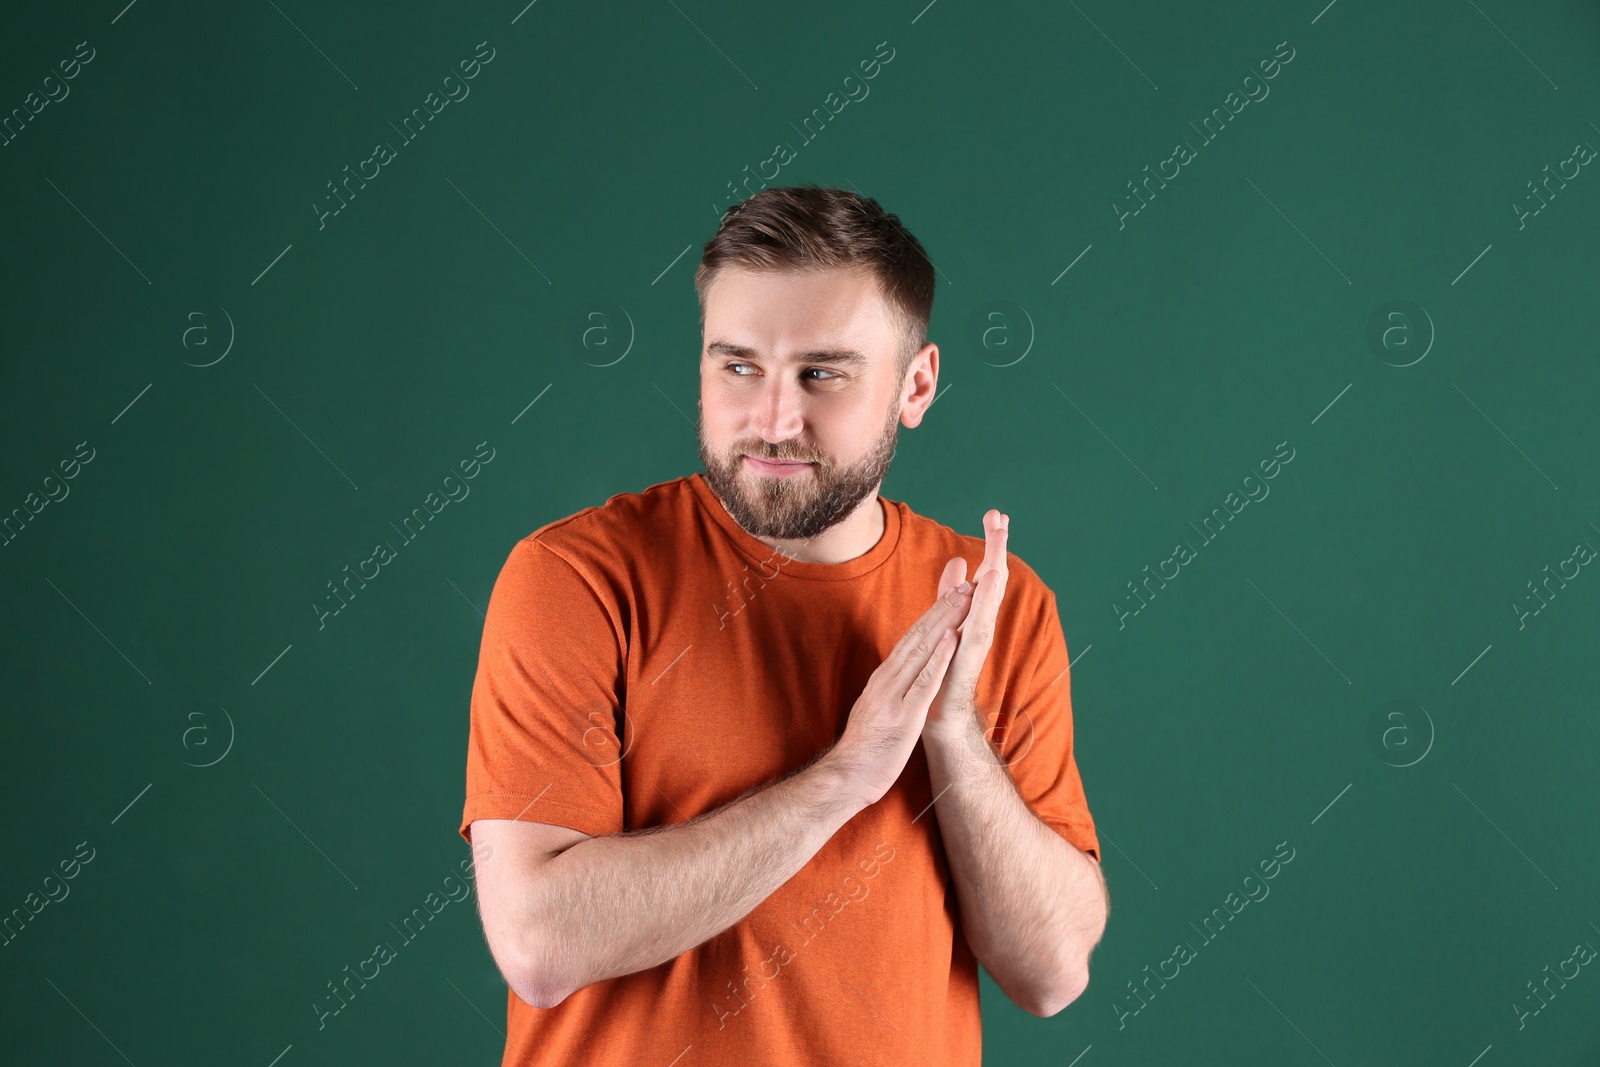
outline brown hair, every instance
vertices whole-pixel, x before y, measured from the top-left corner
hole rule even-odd
[[[706,295],[717,272],[726,265],[760,271],[866,268],[876,277],[885,300],[905,333],[897,360],[897,378],[903,380],[913,355],[924,345],[934,298],[935,271],[920,242],[906,230],[895,215],[886,212],[876,200],[849,191],[813,185],[767,188],[725,211],[716,234],[704,247],[695,280],[703,328]]]

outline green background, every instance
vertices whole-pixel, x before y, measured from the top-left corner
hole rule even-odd
[[[696,262],[738,180],[787,142],[798,152],[773,183],[838,185],[876,197],[924,242],[940,273],[930,338],[942,346],[940,401],[902,443],[883,495],[977,537],[990,506],[1012,515],[1010,547],[1056,590],[1073,665],[1077,757],[1100,833],[1113,909],[1083,997],[1047,1021],[1022,1013],[984,978],[985,1052],[989,1063],[1592,1064],[1600,1053],[1600,978],[1590,966],[1519,1026],[1528,983],[1600,936],[1600,864],[1594,847],[1599,581],[1586,566],[1539,609],[1528,587],[1599,538],[1595,289],[1600,180],[1587,165],[1534,216],[1529,184],[1599,139],[1595,7],[1576,3],[1113,5],[636,4],[179,5],[113,2],[11,11],[0,36],[0,109],[10,113],[86,40],[95,58],[0,151],[5,212],[1,510],[10,515],[85,440],[95,457],[0,550],[6,641],[0,911],[9,915],[85,840],[95,858],[0,951],[6,1063],[499,1063],[506,995],[469,903],[452,904],[323,1031],[310,1006],[469,854],[456,832],[481,611],[511,544],[544,522],[698,469]],[[484,440],[496,458],[357,600],[319,631],[312,604]],[[316,204],[485,40],[494,59],[346,208],[319,227]],[[1209,944],[1193,928],[1285,841],[1295,859]],[[1210,544],[1194,531],[1284,441],[1295,456]],[[894,57],[808,144],[794,128],[883,43]],[[1283,41],[1295,55],[1209,144],[1195,130]],[[1136,216],[1129,188],[1183,139],[1197,154]],[[1129,986],[1186,940],[1198,953],[1136,1016]],[[1199,551],[1136,615],[1129,587],[1182,542]]]

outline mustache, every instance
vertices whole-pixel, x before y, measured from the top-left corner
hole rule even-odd
[[[760,450],[744,449],[739,452],[740,456],[747,455],[774,462],[805,462],[819,463],[823,462],[817,457],[805,455],[785,454],[768,450]]]

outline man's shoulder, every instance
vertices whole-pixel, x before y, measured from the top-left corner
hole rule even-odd
[[[574,563],[581,560],[592,563],[634,555],[679,525],[686,511],[695,506],[688,475],[652,484],[641,490],[613,493],[600,505],[593,505],[539,526],[520,540],[518,548],[543,547]]]

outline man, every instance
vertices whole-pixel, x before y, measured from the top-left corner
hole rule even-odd
[[[925,342],[935,278],[922,246],[873,200],[835,189],[766,189],[727,212],[695,275],[701,305],[700,474],[654,485],[540,527],[513,549],[492,592],[473,692],[462,834],[474,847],[484,935],[509,988],[506,1064],[979,1064],[981,1052],[977,963],[1026,1011],[1051,1016],[1081,993],[1109,911],[1096,836],[1073,753],[1067,653],[1052,591],[1006,547],[1008,517],[989,510],[983,540],[958,533],[876,494],[895,449],[898,423],[916,428],[937,393],[938,347]]]

